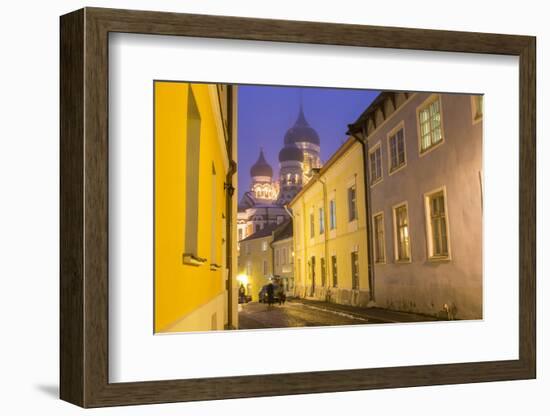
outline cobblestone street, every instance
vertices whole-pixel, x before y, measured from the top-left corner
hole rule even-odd
[[[381,323],[412,322],[430,321],[434,318],[419,315],[389,311],[377,308],[355,308],[350,306],[330,304],[325,302],[297,299],[292,299],[281,305],[276,304],[272,306],[255,302],[239,305],[239,329],[281,328],[290,327],[330,326],[345,325],[359,325]]]

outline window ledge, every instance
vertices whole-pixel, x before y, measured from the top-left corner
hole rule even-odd
[[[423,150],[420,150],[419,155],[421,157],[429,153],[438,148],[445,143],[443,137],[440,141]]]
[[[406,161],[405,163],[402,164],[392,169],[391,167],[388,174],[390,175],[390,176],[404,169],[407,165]],[[426,151],[429,150],[428,148]]]
[[[216,271],[222,268],[222,266],[218,264],[214,263],[211,263],[210,266],[210,270],[212,271]]]
[[[451,257],[449,256],[431,256],[433,257],[429,257],[428,260],[430,262],[438,263],[439,262],[449,262],[451,261]]]
[[[187,253],[183,253],[182,258],[183,264],[187,265],[196,266],[200,266],[206,263],[207,259],[196,256],[193,254]]]

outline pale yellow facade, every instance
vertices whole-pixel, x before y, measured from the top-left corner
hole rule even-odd
[[[253,301],[259,301],[258,294],[263,286],[269,283],[269,278],[273,276],[273,267],[271,243],[273,239],[272,233],[262,237],[246,239],[240,242],[240,248],[238,262],[238,285],[242,284],[245,288],[246,294],[251,296]]]
[[[293,235],[295,291],[295,296],[352,305],[365,306],[369,303],[369,291],[365,195],[362,147],[355,139],[350,138],[333,156],[289,204],[294,216],[294,231]]]

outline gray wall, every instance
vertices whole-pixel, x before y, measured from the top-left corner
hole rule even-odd
[[[480,319],[482,314],[482,189],[480,180],[482,168],[482,122],[473,123],[471,96],[441,94],[444,143],[420,157],[417,128],[417,108],[431,95],[426,93],[416,93],[369,137],[369,148],[381,141],[383,180],[371,187],[371,213],[384,212],[386,264],[375,264],[375,291],[376,301],[379,306],[408,311],[444,315],[444,303],[454,310],[455,317],[465,319]],[[446,261],[429,261],[428,256],[424,194],[442,186],[446,186],[451,259]],[[394,252],[393,205],[408,201],[408,209],[412,259],[410,263],[396,263]],[[402,121],[404,122],[407,166],[389,176],[387,134]]]

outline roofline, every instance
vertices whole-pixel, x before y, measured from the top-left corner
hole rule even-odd
[[[317,174],[315,174],[309,182],[304,186],[302,188],[287,205],[291,207],[297,200],[301,196],[318,181],[319,177],[323,176],[329,168],[341,158],[355,143],[359,143],[355,137],[350,136],[344,144],[340,146],[337,150],[322,167]]]

